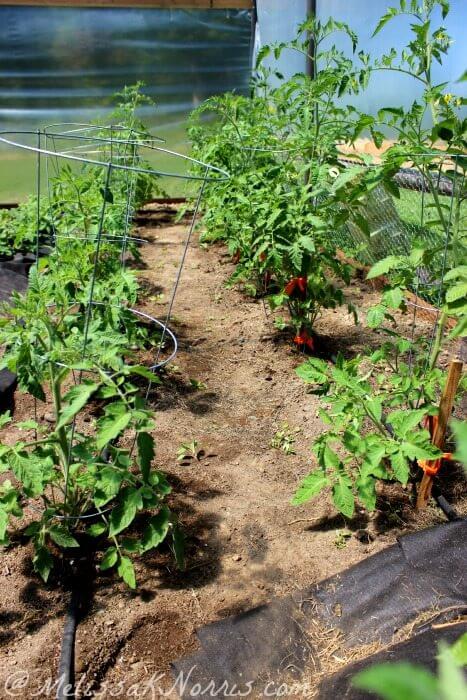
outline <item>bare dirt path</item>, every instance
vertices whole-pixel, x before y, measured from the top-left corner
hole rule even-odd
[[[318,399],[309,393],[293,371],[302,359],[291,346],[277,338],[261,303],[224,286],[232,267],[222,248],[201,249],[196,239],[191,244],[173,311],[172,329],[178,334],[180,349],[163,385],[149,396],[157,412],[158,466],[169,474],[174,491],[171,502],[185,528],[187,543],[187,572],[176,572],[169,548],[147,555],[137,562],[138,592],[132,593],[112,575],[97,574],[92,605],[78,632],[77,647],[78,696],[107,698],[128,697],[153,697],[144,685],[157,671],[161,688],[170,688],[170,662],[196,648],[195,630],[206,623],[249,608],[333,574],[393,543],[400,532],[444,520],[442,514],[431,507],[422,520],[413,518],[408,492],[398,489],[380,494],[380,512],[371,521],[362,513],[347,525],[324,498],[297,509],[289,501],[301,477],[308,472],[313,462],[308,445],[324,427],[317,415]],[[66,597],[54,585],[44,586],[31,571],[28,548],[14,547],[0,558],[0,698],[12,697],[5,689],[5,679],[26,670],[31,676],[17,698],[54,697],[53,691],[38,693],[46,679],[55,677]],[[140,274],[146,292],[139,308],[163,319],[187,227],[167,220],[167,211],[149,212],[147,225],[138,232],[149,240],[143,251],[144,267]],[[347,353],[360,349],[370,340],[342,311],[327,313],[318,326],[330,345]],[[271,446],[271,439],[284,422],[299,429],[291,456]],[[195,440],[204,454],[183,467],[176,460],[179,444]],[[360,281],[351,288],[355,303],[362,307],[372,302],[372,294]]]

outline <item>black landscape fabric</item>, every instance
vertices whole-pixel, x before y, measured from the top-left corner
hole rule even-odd
[[[374,664],[400,662],[409,660],[413,664],[424,667],[436,673],[436,654],[441,642],[452,644],[463,634],[467,632],[467,622],[451,625],[453,626],[437,629],[430,629],[398,644],[392,646],[378,653],[357,662],[349,665],[342,671],[327,678],[321,685],[319,691],[319,700],[368,700],[375,700],[375,694],[357,689],[352,686],[352,678],[359,672]]]
[[[343,645],[352,647],[371,642],[388,643],[396,632],[425,612],[430,611],[436,622],[456,617],[467,605],[467,580],[465,569],[467,558],[467,520],[460,520],[404,536],[396,544],[369,558],[338,575],[284,599],[274,599],[271,603],[208,625],[198,631],[200,651],[173,664],[173,672],[178,681],[179,694],[184,698],[192,697],[193,689],[198,696],[212,697],[213,689],[224,688],[215,697],[228,697],[234,687],[245,695],[251,686],[260,690],[273,679],[299,679],[305,669],[308,676],[321,669],[310,629],[313,621],[324,629],[335,628],[342,632]],[[392,649],[405,649],[409,660],[413,649],[415,662],[419,657],[418,637],[431,631],[422,626],[419,636],[414,632],[413,646],[406,642]],[[433,644],[430,656],[428,648],[423,653],[424,662],[429,665],[433,663],[438,648]],[[323,698],[345,697],[323,687]],[[340,682],[345,683],[345,670],[339,674]],[[436,635],[441,638],[444,634],[441,629]]]

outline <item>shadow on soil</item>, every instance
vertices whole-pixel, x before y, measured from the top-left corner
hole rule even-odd
[[[219,526],[221,519],[217,512],[207,513],[199,513],[193,505],[193,501],[206,502],[223,493],[218,490],[207,486],[201,481],[189,478],[183,479],[171,475],[169,480],[177,496],[170,506],[173,512],[178,515],[185,542],[185,571],[177,570],[170,536],[156,549],[148,552],[139,560],[143,565],[137,568],[138,590],[129,594],[140,597],[142,601],[151,600],[160,588],[180,590],[198,588],[217,578],[220,571],[220,560],[226,546],[225,536],[221,535]],[[113,588],[118,579],[114,571],[99,573],[96,580],[96,589]],[[127,536],[140,534],[146,523],[147,516],[141,516],[136,518]]]

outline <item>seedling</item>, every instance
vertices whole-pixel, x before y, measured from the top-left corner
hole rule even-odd
[[[200,461],[206,454],[204,449],[198,449],[199,446],[197,441],[195,440],[188,443],[182,443],[178,449],[177,454],[177,459],[182,466],[188,466],[194,461]]]
[[[286,455],[291,455],[295,454],[293,447],[296,439],[296,435],[300,432],[300,428],[291,428],[287,422],[284,422],[280,430],[276,432],[271,442],[271,447],[273,448],[282,450]]]
[[[334,541],[334,546],[338,549],[344,549],[347,545],[349,539],[351,538],[352,534],[350,531],[343,529],[345,530],[337,530]]]
[[[191,386],[196,390],[205,390],[207,387],[205,383],[201,381],[194,379],[190,378],[189,381]]]

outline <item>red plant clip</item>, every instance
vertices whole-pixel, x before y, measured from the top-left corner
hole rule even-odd
[[[297,346],[302,347],[307,347],[310,351],[314,351],[314,341],[312,337],[308,333],[305,329],[301,328],[299,332],[294,338],[294,342]]]
[[[300,277],[292,278],[285,287],[284,291],[287,296],[291,297],[296,296],[306,300],[307,288],[307,278],[305,275]]]

